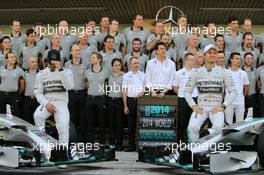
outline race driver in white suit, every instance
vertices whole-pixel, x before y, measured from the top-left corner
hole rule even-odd
[[[191,142],[195,141],[199,139],[199,132],[202,125],[208,117],[212,123],[212,128],[207,130],[207,134],[219,133],[224,126],[224,120],[225,122],[224,113],[224,108],[230,105],[235,98],[237,94],[233,78],[230,71],[216,65],[217,57],[217,50],[215,46],[210,44],[204,48],[205,66],[202,67],[193,71],[192,72],[186,85],[184,93],[186,101],[193,110],[193,115],[192,113],[187,130],[188,129],[189,138]],[[198,103],[196,104],[192,97],[192,93],[195,87],[197,87],[198,93]],[[226,87],[229,94],[223,103],[223,95]]]
[[[37,127],[44,129],[46,119],[50,117],[53,113],[56,124],[57,132],[58,130],[59,141],[67,146],[69,142],[69,123],[70,119],[68,107],[68,91],[74,87],[73,75],[71,70],[61,67],[60,52],[56,50],[50,50],[48,53],[48,67],[38,73],[35,84],[34,92],[37,99],[40,105],[36,110],[34,114],[34,120]]]

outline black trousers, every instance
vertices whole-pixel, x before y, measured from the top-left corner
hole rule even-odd
[[[34,120],[33,115],[36,109],[39,105],[39,104],[36,99],[37,98],[32,98],[29,96],[24,96],[23,99],[23,116],[21,116],[23,119],[30,123],[34,125]]]
[[[19,114],[20,109],[19,108],[19,99],[18,92],[4,92],[0,91],[0,113],[1,113],[5,114],[6,112],[6,104],[9,104],[11,107],[11,111],[14,116],[16,116],[20,117]]]
[[[97,141],[100,143],[104,143],[106,142],[105,131],[107,122],[106,119],[106,100],[105,96],[92,96],[88,95],[86,99],[86,116],[84,121],[81,121],[81,133],[84,137],[83,141],[85,142],[89,142],[94,143],[96,138],[95,135],[97,135]],[[96,126],[96,120],[98,124],[98,131],[97,129],[95,133]]]
[[[132,98],[128,97],[127,100],[127,104],[129,109],[128,120],[128,146],[131,148],[135,148],[136,145],[135,144],[136,125],[137,123],[137,98]]]
[[[264,94],[260,94],[259,97],[259,117],[264,117]]]
[[[122,98],[114,98],[108,97],[107,102],[107,108],[109,128],[109,144],[111,144],[122,147],[123,135],[123,119],[124,115],[123,110],[123,103]]]
[[[254,119],[256,117],[258,117],[258,111],[257,104],[258,102],[257,95],[255,94],[249,96],[248,94],[245,98],[245,111],[244,118],[246,118],[248,110],[247,109],[251,107],[253,107],[253,115]]]
[[[188,142],[187,129],[191,115],[193,111],[192,110],[189,106],[185,99],[186,98],[180,98],[179,96],[178,101],[178,138],[179,142],[180,140],[187,143]],[[197,98],[194,98],[195,101],[197,101]]]
[[[86,102],[87,90],[81,90],[77,91],[73,90],[70,90],[69,93],[69,101],[68,106],[70,115],[70,119],[73,123],[75,126],[75,127],[77,130],[78,138],[80,135],[80,125],[84,119],[85,117],[85,108]],[[80,137],[79,139],[81,139]]]

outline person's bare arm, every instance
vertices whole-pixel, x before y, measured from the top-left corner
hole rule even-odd
[[[123,92],[123,97],[124,109],[124,113],[127,114],[129,113],[129,110],[127,104],[127,88],[125,88]]]
[[[249,87],[250,89],[249,85],[244,85],[243,91],[243,95],[246,96],[247,96],[247,95],[249,91]]]
[[[22,94],[24,92],[25,88],[25,83],[26,85],[25,79],[21,78],[19,80],[19,94]]]

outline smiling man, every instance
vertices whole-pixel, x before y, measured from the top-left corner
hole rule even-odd
[[[187,102],[193,111],[188,127],[189,134],[191,141],[199,140],[199,132],[202,125],[208,117],[212,123],[212,128],[206,130],[207,134],[211,134],[220,132],[224,125],[224,108],[232,103],[236,96],[236,88],[232,77],[229,71],[223,68],[216,65],[217,61],[217,49],[214,45],[210,44],[205,47],[204,52],[205,66],[195,70],[190,74],[189,79],[186,85],[184,93],[185,98]],[[192,93],[195,87],[197,87],[198,93],[198,102],[197,105],[192,97]],[[223,94],[226,87],[229,94],[227,100],[226,98],[222,105],[223,99]]]

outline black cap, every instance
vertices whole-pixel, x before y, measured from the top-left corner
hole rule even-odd
[[[61,61],[60,56],[60,52],[57,50],[52,49],[52,51],[51,49],[48,53],[47,59],[49,64],[52,62],[50,61],[54,61],[52,60],[57,61]]]

